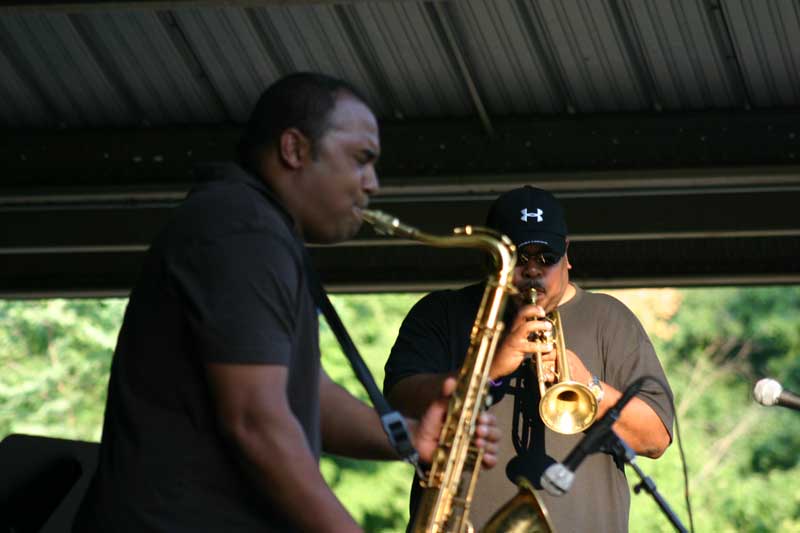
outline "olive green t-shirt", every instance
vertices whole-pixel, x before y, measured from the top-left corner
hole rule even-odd
[[[598,453],[588,456],[577,469],[574,483],[566,496],[554,497],[541,490],[539,480],[544,469],[555,461],[562,462],[584,435],[560,435],[542,425],[538,413],[539,393],[535,375],[524,365],[492,392],[497,401],[492,408],[503,431],[499,461],[494,469],[481,472],[470,512],[471,521],[479,529],[492,514],[517,493],[517,486],[511,481],[522,475],[531,481],[549,513],[557,531],[561,533],[592,531],[614,533],[627,531],[630,497],[623,467],[610,454]],[[620,391],[640,376],[651,375],[666,383],[666,378],[648,336],[632,312],[611,296],[587,292],[576,286],[576,296],[558,308],[562,320],[566,347],[579,355],[589,371]],[[483,285],[473,285],[456,291],[440,291],[429,294],[416,304],[404,321],[386,366],[385,392],[403,378],[418,373],[439,373],[458,369],[469,346],[469,332],[476,315],[483,289]],[[671,392],[662,390],[655,382],[647,381],[638,396],[653,408],[671,434],[672,426]],[[420,490],[415,479],[411,500],[412,516]]]

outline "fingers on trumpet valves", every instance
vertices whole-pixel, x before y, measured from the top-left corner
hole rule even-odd
[[[532,318],[530,317],[525,319],[523,329],[531,335],[535,335],[544,338],[552,338],[553,334],[553,324],[550,320],[541,318]]]
[[[554,340],[551,335],[548,334],[544,335],[539,332],[533,332],[527,336],[527,340],[530,344],[530,354],[550,354],[555,348]]]

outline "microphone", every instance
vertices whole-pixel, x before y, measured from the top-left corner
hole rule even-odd
[[[642,384],[646,378],[640,378],[632,383],[625,391],[618,401],[609,409],[601,419],[591,426],[583,438],[573,449],[562,463],[557,462],[549,466],[540,477],[540,482],[543,488],[550,494],[554,496],[560,496],[566,493],[570,489],[575,477],[575,471],[587,456],[600,451],[602,447],[612,436],[616,436],[612,429],[612,425],[619,417],[621,411],[640,389]]]
[[[758,381],[755,385],[753,393],[755,401],[765,406],[770,406],[777,405],[789,408],[795,410],[800,410],[800,396],[789,391],[784,390],[780,383],[773,379],[765,378]]]

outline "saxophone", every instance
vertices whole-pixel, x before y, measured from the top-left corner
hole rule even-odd
[[[516,261],[516,248],[507,237],[489,229],[470,226],[454,229],[454,235],[444,237],[427,234],[402,223],[396,218],[379,211],[363,210],[363,219],[374,226],[377,232],[411,239],[436,247],[457,247],[481,249],[492,255],[496,266],[496,273],[489,277],[475,321],[471,331],[469,348],[458,375],[456,389],[450,398],[446,418],[423,491],[411,531],[415,533],[473,532],[474,528],[469,520],[470,505],[481,467],[483,452],[472,445],[477,420],[481,412],[487,408],[489,369],[504,327],[502,319],[507,297],[518,292],[513,284],[513,271]],[[500,522],[504,522],[510,513],[504,512]],[[540,515],[547,512],[540,508],[535,514]],[[524,491],[535,500],[532,491]],[[518,505],[512,505],[515,511],[519,511]]]

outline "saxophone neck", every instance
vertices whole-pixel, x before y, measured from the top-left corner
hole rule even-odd
[[[416,228],[401,222],[398,218],[379,210],[365,209],[361,211],[363,220],[373,226],[376,232],[380,234],[415,240],[434,247],[478,248],[484,250],[492,256],[498,275],[498,283],[502,286],[508,288],[509,293],[515,291],[512,283],[514,267],[516,263],[516,248],[509,238],[491,229],[471,225],[455,228],[452,235],[445,236],[435,235],[423,232]]]

